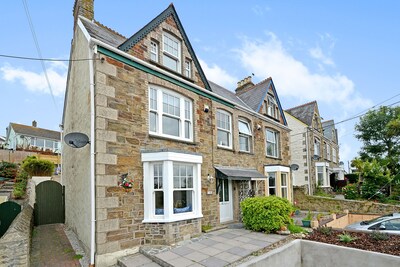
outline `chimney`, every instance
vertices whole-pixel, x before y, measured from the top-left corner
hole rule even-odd
[[[73,6],[74,25],[74,31],[76,26],[77,20],[79,15],[84,17],[92,21],[93,19],[94,21],[94,0],[75,0],[74,7]]]
[[[237,88],[235,89],[236,95],[239,95],[244,93],[250,90],[254,85],[254,83],[252,81],[252,77],[250,76],[247,77],[237,83]]]
[[[34,119],[32,122],[32,126],[35,127],[37,127],[37,123]]]

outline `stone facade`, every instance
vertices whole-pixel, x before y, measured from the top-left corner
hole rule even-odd
[[[33,226],[33,211],[32,206],[26,205],[23,209],[17,216],[12,223],[7,231],[0,240],[0,266],[29,266],[29,259],[31,244],[31,234]]]

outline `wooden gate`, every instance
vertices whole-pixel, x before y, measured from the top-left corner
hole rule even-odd
[[[64,195],[65,187],[59,183],[55,181],[48,180],[40,183],[36,187],[36,202],[34,205],[34,221],[36,226],[40,225],[58,223],[65,223],[65,200]]]
[[[0,237],[2,237],[8,229],[11,224],[15,218],[21,211],[21,207],[20,205],[16,203],[11,201],[8,201],[1,204],[0,205]]]

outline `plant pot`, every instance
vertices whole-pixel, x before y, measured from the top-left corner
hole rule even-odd
[[[311,227],[311,221],[309,220],[302,220],[302,223],[303,227]]]

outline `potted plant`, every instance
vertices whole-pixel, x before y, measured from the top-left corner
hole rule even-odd
[[[309,210],[307,214],[307,216],[302,219],[302,223],[303,227],[311,227],[311,221],[313,217],[313,216],[310,210]]]

